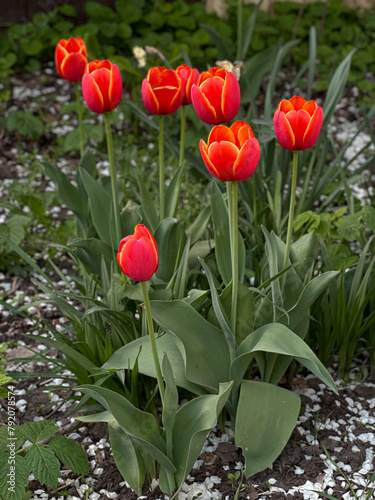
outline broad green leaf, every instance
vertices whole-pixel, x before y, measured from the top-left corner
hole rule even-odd
[[[149,191],[148,186],[144,181],[144,179],[139,176],[138,180],[138,184],[142,202],[141,211],[144,220],[144,224],[154,233],[158,225],[158,215],[155,206],[155,200]]]
[[[134,444],[129,435],[124,431],[113,417],[112,419],[108,424],[109,433],[112,451],[117,467],[123,477],[140,496],[145,478],[145,469],[141,454]]]
[[[104,261],[108,273],[111,269],[111,266],[115,258],[115,253],[111,246],[105,242],[96,238],[89,238],[87,239],[80,239],[71,241],[69,245],[72,247],[77,247],[77,253],[78,257],[88,268],[92,272],[99,276],[102,276],[102,262]]]
[[[174,454],[175,465],[177,470],[175,474],[176,481],[179,489],[198,457],[207,436],[210,431],[217,423],[217,417],[225,405],[229,397],[232,387],[232,383],[228,383],[220,384],[218,395],[208,395],[200,396],[188,402],[177,411],[173,432]]]
[[[62,203],[64,204],[71,210],[77,214],[84,214],[86,210],[81,197],[77,188],[72,184],[67,176],[62,171],[62,170],[54,165],[47,163],[42,163],[46,175],[52,179],[55,184],[57,188],[59,197]]]
[[[0,451],[7,451],[9,454],[9,450],[8,445],[10,441],[15,444],[15,450],[17,451],[23,444],[25,440],[20,431],[20,425],[7,426],[9,425],[3,425],[0,428]],[[13,438],[9,441],[8,438]],[[2,456],[0,453],[0,457]],[[12,439],[15,438],[15,440]]]
[[[229,226],[228,209],[223,196],[218,187],[217,183],[213,182],[211,192],[212,219],[213,219],[215,243],[215,251],[217,262],[221,276],[225,284],[228,285],[232,278],[231,255],[229,231]],[[239,232],[238,245],[238,278],[241,283],[243,281],[245,266],[245,249],[242,237]]]
[[[86,190],[89,200],[91,214],[93,223],[96,230],[101,239],[110,246],[112,246],[112,234],[114,234],[114,228],[111,228],[111,221],[114,219],[113,214],[113,205],[107,191],[84,169],[80,167],[79,172],[83,184]]]
[[[239,282],[238,291],[237,316],[236,321],[236,341],[238,345],[253,331],[254,327],[255,307],[253,294],[246,286]],[[231,308],[232,286],[231,282],[223,291],[220,296],[220,300],[226,313],[228,318],[230,317]]]
[[[44,126],[43,121],[39,118],[35,116],[30,112],[26,112],[19,110],[10,114],[7,118],[6,125],[7,123],[7,129],[10,131],[18,130],[21,135],[30,139],[34,140],[38,140],[43,134],[44,130]]]
[[[134,366],[136,360],[138,355],[139,372],[145,375],[156,378],[156,374],[149,337],[147,336],[135,340],[117,350],[103,365],[103,369],[108,370],[119,370]],[[168,332],[157,337],[156,342],[159,360],[162,364],[163,356],[163,352],[167,353],[177,385],[186,389],[196,394],[201,394],[205,392],[197,385],[192,383],[186,378],[185,371],[185,355],[183,343],[173,334]]]
[[[151,301],[152,315],[156,322],[164,329],[174,334],[182,341],[185,350],[186,378],[195,384],[201,385],[211,392],[218,390],[220,382],[225,382],[229,380],[230,356],[226,339],[222,331],[212,325],[207,321],[192,307],[184,301],[177,300],[168,302],[160,301]]]
[[[87,458],[81,446],[73,440],[67,437],[59,435],[55,437],[49,442],[49,446],[54,452],[62,462],[63,464],[67,466],[76,474],[83,475],[89,473],[90,467]]]
[[[177,270],[174,280],[172,277],[172,283],[171,288],[172,286],[173,294],[174,298],[179,299],[183,299],[188,279],[188,265],[190,242],[190,236],[188,236],[185,245],[180,261],[179,261]]]
[[[175,467],[166,455],[166,444],[161,435],[160,430],[153,415],[142,411],[131,404],[126,398],[115,392],[101,387],[89,385],[82,385],[76,389],[88,394],[99,402],[105,408],[111,413],[120,426],[133,440],[137,444],[143,448],[161,464],[171,472],[175,472]]]
[[[36,443],[50,437],[57,432],[58,432],[59,428],[54,421],[50,420],[43,420],[36,422],[31,422],[23,424],[19,429],[20,434],[24,437],[24,440],[27,440],[33,443]]]
[[[298,262],[298,264],[294,268],[298,275],[303,280],[311,266],[312,266],[318,256],[320,251],[320,247],[319,238],[314,231],[310,233],[306,234],[301,237],[291,245],[290,259],[292,264]]]
[[[27,466],[25,458],[19,455],[15,455],[14,462],[10,463],[8,461],[10,456],[8,447],[8,451],[0,453],[0,497],[4,499],[17,500],[22,500],[25,494],[25,489],[28,485],[28,477],[31,471]],[[9,474],[13,472],[15,473],[15,485],[7,482],[13,479]],[[13,488],[10,490],[7,488]]]
[[[155,276],[168,283],[176,271],[183,251],[186,243],[186,235],[182,227],[182,224],[177,219],[171,218],[165,218],[159,225],[154,235],[158,247],[159,255],[159,266]]]
[[[331,375],[304,341],[284,325],[277,323],[271,323],[258,329],[245,339],[238,348],[236,352],[236,357],[233,362],[231,368],[231,377],[235,382],[235,389],[238,388],[244,375],[256,352],[260,351],[262,352],[278,354],[294,358],[308,369],[325,383],[328,387],[337,393],[337,390]]]
[[[140,211],[140,207],[132,202],[128,202],[123,210],[120,215],[122,232],[122,237],[129,235],[134,233],[135,226],[141,222],[141,217],[139,211]]]
[[[42,485],[46,485],[56,490],[58,483],[58,479],[60,476],[60,463],[51,449],[42,445],[34,444],[27,453],[26,458],[26,465],[29,471],[32,471],[35,478]]]
[[[80,421],[83,422],[104,422],[109,423],[112,419],[113,421],[113,417],[111,413],[107,411],[102,411],[104,412],[98,412],[94,414],[87,415],[81,416],[76,416],[75,419]]]
[[[165,197],[165,217],[174,217],[179,195],[180,191],[180,186],[181,178],[184,166],[183,163],[178,169],[174,175],[169,185],[166,190]]]
[[[191,237],[191,246],[198,241],[206,230],[209,220],[211,216],[211,207],[207,206],[201,211],[190,226],[186,230],[186,235]]]
[[[298,417],[301,403],[299,396],[292,392],[272,384],[262,382],[242,380],[235,426],[235,443],[241,447],[245,460],[245,477],[248,478],[270,466],[283,450],[291,435]]]
[[[198,263],[199,259],[204,259],[212,250],[215,246],[215,240],[204,240],[197,242],[190,248],[188,258],[188,265],[190,269],[194,268]]]

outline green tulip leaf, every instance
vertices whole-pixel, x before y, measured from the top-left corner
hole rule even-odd
[[[131,438],[120,426],[112,416],[112,420],[108,424],[109,434],[113,456],[119,471],[123,477],[136,492],[140,495],[142,491],[142,487],[145,479],[145,468],[140,451],[136,447]]]
[[[156,273],[156,277],[168,283],[177,270],[181,256],[183,252],[186,242],[186,235],[181,223],[177,219],[171,218],[165,218],[158,226],[154,235],[158,247],[159,255],[159,265]]]
[[[178,169],[174,175],[169,185],[166,190],[165,197],[165,217],[174,217],[180,191],[180,186],[182,173],[184,168],[184,163]]]
[[[100,276],[102,275],[102,258],[108,272],[110,272],[112,264],[116,256],[111,246],[101,240],[93,238],[74,240],[70,243],[70,247],[76,247],[79,260],[85,264],[89,269],[92,272]]]
[[[245,460],[245,477],[248,478],[270,466],[283,450],[291,435],[298,417],[301,403],[299,396],[292,392],[272,384],[262,382],[242,380],[235,426],[235,443],[241,447]]]
[[[176,468],[166,455],[166,444],[161,435],[160,430],[153,415],[142,411],[131,404],[126,398],[111,390],[101,387],[89,385],[78,386],[77,390],[89,395],[100,403],[105,409],[111,413],[123,431],[131,437],[134,443],[144,449],[169,471],[175,472]]]
[[[133,366],[138,356],[138,368],[140,373],[151,377],[156,378],[156,374],[151,347],[150,340],[148,336],[134,340],[119,349],[103,364],[103,369],[108,370],[119,370],[126,369]],[[170,362],[175,379],[177,385],[190,391],[196,394],[206,393],[197,385],[192,383],[186,378],[185,371],[184,348],[183,344],[176,336],[167,332],[156,338],[156,342],[160,364],[162,363],[164,353],[166,353]]]
[[[302,281],[315,261],[318,256],[320,251],[320,247],[319,238],[315,232],[310,233],[306,234],[301,237],[291,245],[291,249],[290,258],[292,263],[298,263],[294,268]]]
[[[210,392],[217,392],[220,382],[229,381],[230,356],[226,339],[222,331],[204,319],[193,307],[181,300],[167,301],[151,301],[151,306],[153,318],[163,329],[172,333],[182,341],[184,348],[184,357],[186,368],[186,378],[191,382],[205,388]]]
[[[232,278],[231,253],[230,245],[228,209],[223,196],[218,187],[216,182],[213,182],[211,192],[212,217],[213,219],[215,243],[215,251],[217,262],[221,276],[225,284],[228,285]],[[244,277],[245,265],[245,246],[240,232],[238,235],[238,273],[239,281],[242,282]]]
[[[241,343],[236,352],[236,357],[232,363],[231,370],[231,379],[235,381],[234,391],[237,391],[243,377],[254,357],[256,352],[261,352],[278,354],[294,358],[308,369],[334,391],[337,392],[335,384],[330,374],[313,352],[301,338],[284,325],[277,323],[272,323],[263,326],[258,329],[249,336]]]
[[[173,432],[173,442],[174,462],[177,470],[175,476],[178,487],[180,488],[187,475],[190,471],[199,455],[206,438],[211,429],[217,424],[217,417],[228,400],[232,387],[232,383],[225,383],[219,385],[219,391],[217,395],[206,395],[200,396],[188,402],[177,411]]]
[[[107,192],[100,183],[93,178],[84,168],[79,168],[79,174],[88,196],[89,200],[90,209],[94,226],[101,240],[111,247],[114,234],[114,229],[111,225],[112,220],[114,219],[113,214],[113,208],[111,200]]]

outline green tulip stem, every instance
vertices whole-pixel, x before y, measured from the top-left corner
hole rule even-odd
[[[110,121],[108,113],[104,113],[104,119],[106,132],[108,153],[110,168],[111,185],[112,193],[113,207],[115,223],[116,237],[116,245],[118,245],[120,241],[121,237],[121,229],[119,209],[118,198],[117,181],[116,164],[115,166],[113,147],[112,135]]]
[[[161,397],[162,403],[164,406],[165,394],[165,389],[157,350],[155,335],[152,316],[150,303],[147,289],[146,282],[141,282],[142,289],[143,293],[148,325],[151,347],[155,366],[156,376]]]
[[[231,328],[235,338],[236,332],[237,306],[238,294],[238,187],[236,181],[230,181],[227,183],[228,195],[229,219],[231,252],[232,270],[232,289],[231,312]]]
[[[292,181],[290,201],[289,215],[288,224],[286,245],[283,266],[283,270],[287,267],[290,254],[291,242],[293,230],[293,224],[295,205],[295,200],[297,183],[298,165],[298,151],[293,151],[293,166]]]
[[[164,166],[164,153],[163,130],[163,121],[164,115],[159,115],[159,185],[160,207],[160,213],[159,211],[160,223],[164,218],[165,205],[164,194],[165,175]]]
[[[182,104],[181,109],[181,120],[180,141],[180,150],[179,167],[181,166],[184,160],[185,137],[186,121],[186,106]]]
[[[243,27],[243,0],[237,0],[237,44],[236,59],[239,61],[242,55],[242,49]]]
[[[76,96],[77,109],[78,121],[79,132],[80,142],[80,149],[81,159],[83,158],[84,152],[84,134],[83,127],[82,108],[81,97],[79,87],[77,82],[75,82]]]

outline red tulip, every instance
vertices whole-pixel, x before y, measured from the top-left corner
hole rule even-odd
[[[210,173],[215,177],[223,181],[243,181],[250,177],[254,172],[257,166],[260,155],[260,147],[250,126],[246,123],[242,121],[236,121],[230,128],[223,125],[213,127],[209,135],[207,144],[201,139],[199,145],[200,151],[206,166]]]
[[[216,67],[200,74],[196,84],[192,86],[191,94],[192,102],[196,112],[201,120],[206,123],[217,125],[220,123],[227,122],[236,116],[238,112],[240,104],[240,89],[239,84],[234,74],[222,68]]]
[[[288,100],[282,100],[278,106],[273,119],[276,136],[279,142],[282,147],[291,151],[308,149],[314,145],[317,139],[321,129],[323,121],[323,109],[313,100],[307,101],[299,96],[295,96]]]
[[[174,113],[181,105],[184,95],[183,84],[178,74],[173,70],[167,69],[163,67],[153,67],[148,71],[146,79],[143,80],[142,85],[142,96],[145,108],[149,112],[156,115],[169,114]]]
[[[132,279],[136,281],[144,282],[149,280],[156,271],[158,267],[158,249],[154,238],[148,228],[141,224],[135,227],[134,234],[127,236],[121,240],[117,257],[118,262],[122,272]]]
[[[96,60],[87,64],[82,81],[82,90],[84,98],[90,110],[96,113],[103,113],[114,110],[122,100],[122,81],[119,68],[114,64],[107,60],[100,61]]]
[[[70,38],[69,40],[61,39],[56,46],[55,51],[55,63],[60,77],[72,82],[80,82],[84,73],[87,62],[87,55],[85,43],[82,38],[78,37],[76,38]]]
[[[192,85],[196,83],[196,82],[199,77],[199,73],[197,69],[189,67],[189,66],[185,64],[180,66],[175,70],[181,79],[183,84],[184,94],[182,104],[187,105],[192,103],[191,96],[191,91]]]

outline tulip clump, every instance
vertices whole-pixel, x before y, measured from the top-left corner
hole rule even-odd
[[[55,64],[60,77],[72,82],[81,82],[87,62],[87,53],[85,43],[81,37],[73,38],[73,37],[68,40],[62,38],[55,47]]]
[[[260,155],[260,146],[250,126],[246,123],[242,121],[236,121],[230,128],[223,125],[215,126],[211,131],[208,138],[207,144],[201,139],[199,145],[201,154],[205,164],[211,175],[223,181],[242,181],[250,177],[254,172],[258,163]]]
[[[121,74],[118,66],[107,60],[100,61],[96,60],[87,64],[82,81],[82,90],[84,98],[91,111],[99,114],[111,111],[117,107],[121,101],[123,92]]]
[[[307,149],[313,146],[317,139],[321,129],[323,121],[323,109],[313,100],[307,101],[303,98],[299,96],[295,96],[289,100],[282,100],[278,106],[273,119],[276,136],[281,146],[285,149],[293,151]]]
[[[202,121],[208,124],[217,125],[231,120],[237,115],[240,104],[240,89],[239,84],[234,73],[218,67],[214,67],[205,72],[201,73],[196,84],[192,85],[191,96],[193,105],[197,114]]]

